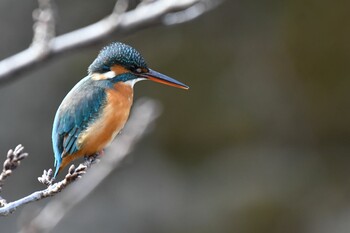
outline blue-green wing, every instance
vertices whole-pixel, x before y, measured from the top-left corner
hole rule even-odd
[[[57,170],[62,160],[62,157],[67,156],[76,152],[80,149],[77,143],[77,139],[82,131],[86,129],[87,126],[97,118],[106,100],[106,94],[103,87],[95,86],[93,81],[88,77],[83,79],[70,91],[61,104],[56,114],[53,127],[52,136],[53,145],[55,157],[55,166]]]

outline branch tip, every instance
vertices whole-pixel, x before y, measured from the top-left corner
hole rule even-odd
[[[22,152],[24,151],[24,147],[20,144],[16,146],[14,150],[12,149],[9,150],[7,154],[6,159],[3,164],[3,168],[1,173],[0,176],[0,193],[2,188],[2,187],[6,178],[12,174],[13,170],[14,170],[20,165],[20,161],[28,157],[28,153]]]
[[[40,177],[38,177],[38,181],[43,184],[47,186],[49,186],[53,184],[54,180],[53,174],[54,174],[52,169],[51,168],[48,170],[44,170],[42,176]]]

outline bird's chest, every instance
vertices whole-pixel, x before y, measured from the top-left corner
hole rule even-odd
[[[127,84],[123,83],[118,83],[114,85],[114,89],[110,89],[106,90],[107,96],[107,100],[98,119],[95,120],[82,134],[79,138],[78,144],[80,144],[82,150],[84,150],[86,154],[92,154],[102,150],[106,146],[111,142],[124,126],[128,118],[132,104],[133,100],[133,90],[131,86]]]

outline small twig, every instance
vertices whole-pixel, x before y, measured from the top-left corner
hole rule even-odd
[[[35,192],[25,197],[15,201],[8,203],[7,203],[2,207],[0,209],[0,216],[4,216],[8,215],[12,213],[20,206],[22,206],[31,202],[37,201],[54,195],[60,192],[70,184],[73,182],[82,175],[85,174],[86,168],[87,167],[83,165],[79,165],[76,169],[74,165],[72,165],[69,169],[68,173],[63,180],[57,183],[51,184],[45,189],[40,191]],[[47,175],[47,171],[44,171],[45,175]]]
[[[4,161],[3,165],[3,169],[0,175],[0,192],[1,192],[6,178],[12,174],[13,170],[14,170],[20,165],[20,161],[26,158],[28,155],[27,153],[23,152],[24,148],[22,145],[18,145],[14,150],[10,149],[7,154],[7,159]],[[0,196],[0,198],[2,201],[3,199]],[[1,204],[0,202],[0,206],[2,206]]]
[[[127,0],[117,0],[117,1],[114,8],[113,13],[113,14],[120,15],[123,13],[125,13],[127,10],[129,5],[129,1]]]
[[[20,161],[26,158],[28,155],[27,153],[23,152],[24,148],[23,146],[19,144],[14,150],[10,149],[7,154],[7,158],[4,162],[3,165],[3,169],[0,175],[0,192],[6,178],[11,175],[13,170],[14,170],[20,165]]]
[[[38,9],[34,10],[33,13],[34,24],[33,27],[34,34],[32,42],[31,47],[35,47],[42,52],[44,56],[47,51],[49,51],[49,43],[51,39],[55,37],[55,20],[54,13],[53,4],[52,0],[38,0],[38,5],[39,5]]]
[[[47,186],[48,187],[53,184],[54,180],[53,173],[54,175],[53,169],[50,168],[49,170],[44,170],[42,176],[40,177],[38,177],[38,181],[43,184]]]
[[[89,172],[85,174],[83,178],[73,185],[54,200],[48,203],[32,221],[21,229],[20,233],[38,233],[51,231],[63,218],[67,213],[90,194],[120,163],[132,150],[135,145],[146,132],[146,130],[150,125],[160,114],[160,106],[154,100],[139,100],[135,105],[131,116],[124,131],[112,144],[105,155],[101,159],[100,163],[93,166]]]

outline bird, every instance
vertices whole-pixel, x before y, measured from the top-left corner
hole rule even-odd
[[[114,42],[101,49],[96,59],[89,65],[87,76],[80,80],[69,92],[65,97],[59,106],[55,115],[52,130],[52,141],[55,163],[54,161],[55,170],[54,177],[71,162],[82,157],[86,158],[101,153],[110,143],[122,129],[127,121],[133,101],[133,90],[134,84],[142,80],[149,80],[182,89],[189,89],[189,86],[163,74],[149,68],[144,58],[135,48],[120,42]]]

